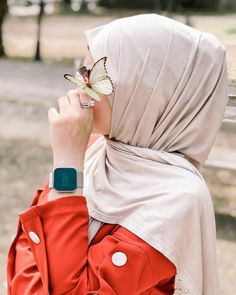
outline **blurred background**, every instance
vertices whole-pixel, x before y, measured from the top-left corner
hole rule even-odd
[[[76,68],[84,60],[86,49],[86,41],[83,31],[107,23],[116,18],[142,13],[153,12],[171,17],[190,26],[212,33],[226,46],[229,81],[229,102],[221,128],[207,162],[201,170],[211,192],[216,215],[217,231],[217,241],[220,275],[221,295],[232,295],[236,289],[236,130],[236,0],[82,0],[0,0],[0,225],[0,294],[6,294],[6,256],[12,237],[16,234],[17,214],[29,206],[37,188],[43,187],[52,163],[52,156],[49,139],[49,130],[47,114],[48,108],[52,106],[57,107],[57,99],[74,86],[63,78],[64,73],[74,74]]]

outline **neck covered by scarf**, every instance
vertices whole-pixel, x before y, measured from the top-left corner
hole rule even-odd
[[[120,18],[107,24],[84,32],[94,61],[107,55],[107,69],[116,89],[108,98],[112,107],[112,121],[109,135],[102,136],[86,150],[84,172],[85,177],[84,194],[87,199],[88,208],[90,216],[102,222],[119,224],[133,232],[162,253],[175,264],[177,271],[177,283],[180,279],[190,295],[215,295],[219,294],[216,246],[216,234],[214,210],[210,193],[204,179],[199,171],[199,167],[205,162],[219,130],[228,98],[228,83],[225,48],[214,35],[194,29],[172,19],[152,13]]]

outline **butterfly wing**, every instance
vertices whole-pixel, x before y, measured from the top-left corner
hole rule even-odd
[[[89,83],[94,90],[99,93],[103,94],[108,95],[112,93],[114,89],[112,82],[107,73],[106,67],[106,63],[107,57],[102,57],[104,58],[99,59],[93,66],[90,72],[89,77]]]
[[[91,86],[96,92],[107,95],[111,94],[113,91],[113,85],[111,79],[107,76],[106,78],[100,81],[98,81],[92,84]]]
[[[90,71],[89,78],[89,84],[91,85],[106,78],[107,77],[106,64],[107,57],[102,57],[104,58],[100,58],[93,66]]]
[[[86,84],[81,81],[77,78],[69,74],[65,74],[64,77],[68,80],[77,85],[82,89],[84,90],[87,86],[86,85]]]
[[[68,80],[77,85],[83,90],[91,97],[96,100],[100,101],[101,100],[98,94],[98,93],[89,87],[84,83],[77,78],[69,74],[65,74],[64,77]]]

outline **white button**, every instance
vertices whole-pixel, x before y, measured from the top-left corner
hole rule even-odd
[[[115,252],[112,256],[112,261],[114,265],[119,266],[123,266],[127,261],[127,257],[125,253],[121,252]]]
[[[39,244],[40,242],[40,238],[39,237],[35,232],[31,231],[29,233],[30,240],[31,239],[34,243]]]

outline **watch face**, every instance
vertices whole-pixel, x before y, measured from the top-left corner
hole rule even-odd
[[[77,187],[77,172],[75,168],[55,168],[54,173],[54,188],[59,191],[74,191]]]

